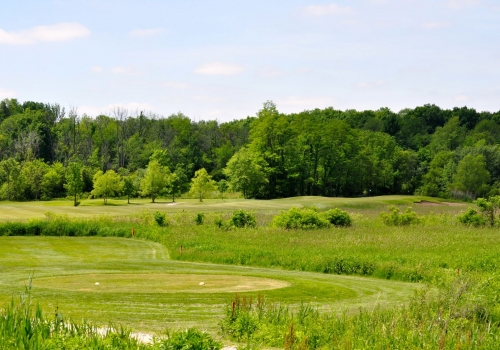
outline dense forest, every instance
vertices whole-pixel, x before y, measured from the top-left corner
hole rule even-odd
[[[15,99],[4,99],[0,104],[0,200],[44,200],[69,196],[76,197],[141,196],[155,197],[168,194],[173,198],[192,189],[201,198],[206,191],[239,191],[247,198],[275,198],[305,195],[334,196],[354,196],[392,194],[417,194],[468,199],[500,193],[500,112],[478,112],[471,108],[442,109],[435,105],[426,105],[396,112],[384,107],[376,111],[336,110],[332,108],[310,110],[295,114],[281,114],[273,102],[267,101],[254,117],[222,123],[215,121],[193,121],[180,113],[165,118],[141,112],[132,113],[122,108],[113,109],[110,114],[93,117],[78,114],[76,109],[67,111],[58,104],[48,104],[29,101],[21,103]]]

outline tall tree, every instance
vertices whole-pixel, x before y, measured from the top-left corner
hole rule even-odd
[[[10,201],[13,197],[12,192],[14,186],[15,188],[15,183],[20,172],[20,166],[18,162],[13,158],[9,158],[0,162],[0,170],[6,180],[7,184],[7,199]]]
[[[82,174],[83,167],[80,161],[73,161],[68,164],[66,176],[66,184],[64,185],[69,195],[74,197],[74,206],[78,206],[80,203],[76,200],[81,193],[84,187],[84,182]]]
[[[162,167],[157,160],[151,160],[147,167],[146,173],[144,177],[141,182],[141,189],[142,195],[151,197],[152,203],[155,203],[155,199],[165,190],[167,182],[167,175],[169,175],[169,171],[167,167]]]
[[[43,181],[45,174],[49,171],[49,166],[41,160],[35,159],[36,160],[25,162],[23,164],[22,171],[24,175],[27,180],[27,184],[30,194],[34,197],[35,201],[39,199],[43,188]]]
[[[243,146],[229,161],[226,167],[223,171],[225,175],[229,178],[229,184],[234,191],[241,191],[246,199],[250,196],[255,196],[263,185],[267,183],[267,176],[266,171],[267,167],[264,159],[254,152]]]
[[[487,184],[490,180],[490,174],[486,168],[486,162],[483,155],[466,155],[458,164],[457,171],[453,179],[453,189],[470,194],[474,197],[485,194],[488,191]]]
[[[130,197],[136,193],[137,189],[136,190],[135,179],[136,178],[135,174],[130,174],[122,177],[122,184],[123,194],[127,195],[127,201],[129,205],[130,203]]]
[[[216,183],[207,172],[205,168],[203,168],[195,172],[195,176],[191,181],[191,192],[199,197],[199,201],[202,202],[207,193],[211,192],[216,190]]]
[[[102,196],[104,200],[104,204],[107,205],[107,200],[109,196],[113,196],[119,193],[122,189],[122,184],[120,180],[120,176],[112,170],[109,170],[104,173],[100,170],[94,175],[93,180],[93,187],[92,194],[97,197]]]

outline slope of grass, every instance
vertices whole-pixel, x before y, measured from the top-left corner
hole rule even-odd
[[[355,213],[361,212],[369,216],[376,215],[388,205],[392,204],[401,205],[411,205],[424,200],[436,202],[440,200],[435,198],[411,196],[395,196],[389,196],[354,198],[299,197],[273,200],[255,200],[233,199],[228,200],[208,199],[201,203],[195,199],[179,199],[174,203],[167,199],[160,199],[154,204],[148,199],[132,199],[131,204],[127,204],[127,200],[108,199],[108,205],[104,205],[103,200],[99,199],[89,200],[82,200],[78,207],[74,207],[72,201],[64,200],[29,202],[0,202],[0,221],[15,220],[23,221],[33,218],[43,218],[45,213],[49,211],[58,214],[66,214],[72,217],[91,217],[101,215],[126,216],[140,213],[144,211],[158,211],[171,213],[184,212],[226,212],[238,209],[244,209],[271,215],[277,214],[281,210],[286,210],[293,206],[315,206],[321,209],[336,207],[347,209]],[[437,207],[420,207],[421,212],[437,211],[456,212],[457,208],[444,205]]]

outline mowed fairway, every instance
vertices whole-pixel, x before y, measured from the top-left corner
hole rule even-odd
[[[354,310],[361,306],[372,307],[377,304],[390,305],[405,303],[418,285],[414,284],[373,279],[281,270],[171,261],[167,249],[159,244],[135,239],[83,237],[0,237],[0,305],[4,305],[24,289],[29,276],[33,276],[33,296],[35,301],[40,303],[45,311],[51,313],[57,309],[65,316],[76,320],[85,319],[101,325],[116,324],[143,331],[160,332],[166,328],[182,328],[193,326],[216,333],[218,324],[236,294],[255,298],[259,294],[265,296],[268,301],[288,304],[292,307],[303,302],[331,311]]]
[[[205,199],[202,203],[195,199],[177,199],[177,203],[166,199],[157,199],[155,204],[148,199],[131,199],[131,204],[127,204],[126,200],[108,200],[108,205],[103,205],[103,199],[83,200],[78,207],[74,207],[72,201],[68,200],[41,201],[24,203],[16,202],[0,202],[0,221],[14,220],[21,221],[36,218],[44,218],[47,211],[56,214],[65,214],[71,217],[77,217],[88,218],[100,215],[123,216],[138,215],[145,211],[157,211],[169,213],[190,212],[229,212],[239,209],[243,209],[266,214],[277,214],[282,210],[287,210],[291,207],[317,206],[320,210],[336,207],[348,210],[353,213],[361,213],[366,216],[376,216],[389,205],[410,205],[423,201],[430,204],[441,199],[418,196],[394,196],[387,196],[356,198],[298,197],[272,200],[218,199]],[[436,213],[445,212],[457,212],[456,206],[445,204],[446,205],[426,206],[414,205],[414,209],[420,214],[432,212]]]

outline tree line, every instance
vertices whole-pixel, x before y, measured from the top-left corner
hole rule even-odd
[[[247,198],[275,198],[308,195],[331,196],[353,196],[395,194],[419,194],[444,197],[473,198],[500,194],[500,112],[480,112],[468,107],[442,109],[434,104],[394,112],[387,108],[361,111],[352,110],[318,109],[289,114],[280,113],[273,102],[267,101],[254,117],[222,123],[215,121],[193,121],[180,112],[165,118],[115,107],[109,115],[93,117],[78,114],[77,108],[67,111],[59,105],[29,101],[21,103],[15,99],[4,99],[0,104],[0,200],[39,200],[71,196],[76,202],[79,195],[107,198],[111,196],[148,196],[154,201],[157,196],[168,195],[173,199],[190,190],[201,199],[210,191],[239,191]],[[205,184],[202,189],[194,183],[202,177]]]

